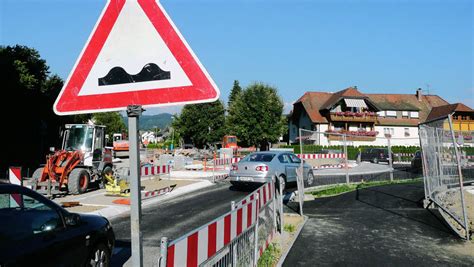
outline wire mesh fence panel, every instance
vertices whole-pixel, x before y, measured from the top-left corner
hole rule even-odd
[[[265,205],[262,209],[260,209],[259,217],[258,242],[259,250],[264,251],[267,245],[266,243],[268,239],[268,237],[274,235],[272,234],[276,231],[274,223],[273,210],[274,207],[273,202],[276,199],[273,199]]]
[[[463,145],[456,136],[460,134],[455,132],[449,119],[444,120],[434,121],[426,124],[420,125],[419,129],[420,141],[422,153],[425,193],[425,198],[430,201],[435,203],[443,216],[456,233],[457,232],[461,237],[469,238],[469,210],[466,210],[463,186],[464,182],[470,179],[470,166],[463,155],[464,151],[469,149],[463,149]],[[463,174],[467,174],[467,180],[463,180]],[[471,204],[472,212],[474,214],[474,208]],[[471,216],[471,223],[473,218]]]
[[[371,131],[360,131],[320,132],[300,129],[299,146],[295,152],[308,164],[312,166],[314,178],[312,186],[317,186],[346,183],[354,183],[366,181],[387,181],[403,179],[411,179],[421,177],[421,167],[418,173],[412,171],[412,160],[419,149],[417,146],[404,146],[400,145],[400,138],[393,138],[389,132],[382,134]],[[411,144],[418,143],[419,139],[416,137],[407,138]],[[392,144],[396,144],[395,150]],[[403,142],[408,143],[405,139]]]
[[[243,233],[232,241],[228,246],[224,247],[221,251],[217,252],[215,256],[209,260],[198,266],[205,266],[220,267],[235,266],[239,267],[254,266],[255,229],[255,225],[248,229]]]

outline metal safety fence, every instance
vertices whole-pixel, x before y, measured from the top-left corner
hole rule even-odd
[[[457,234],[462,237],[468,239],[470,238],[470,231],[474,217],[474,203],[468,203],[466,199],[466,192],[464,188],[465,184],[474,182],[471,170],[473,166],[467,157],[465,152],[470,146],[465,144],[460,140],[459,135],[453,128],[451,115],[447,116],[449,117],[419,125],[420,139],[422,153],[425,194],[426,201],[430,204],[435,204],[446,221]]]
[[[367,181],[379,181],[416,178],[421,176],[421,167],[411,165],[419,144],[418,134],[410,133],[411,136],[401,137],[391,128],[386,128],[383,133],[368,130],[352,131],[315,131],[300,129],[298,139],[299,145],[297,155],[313,168],[313,179],[308,181],[307,186],[314,186]],[[393,149],[393,144],[397,145],[397,154]]]
[[[230,211],[216,219],[170,242],[166,237],[162,238],[161,247],[160,266],[256,266],[259,258],[266,248],[271,242],[277,229],[277,217],[282,219],[282,195],[275,194],[275,182],[264,184],[237,203],[232,202]]]

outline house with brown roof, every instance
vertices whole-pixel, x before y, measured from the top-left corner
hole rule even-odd
[[[361,92],[354,86],[335,93],[323,92],[307,92],[293,104],[293,109],[289,119],[289,139],[291,143],[299,142],[298,133],[299,128],[320,132],[309,139],[305,140],[306,143],[325,145],[342,145],[342,137],[337,133],[344,133],[348,135],[346,140],[351,145],[387,145],[386,136],[391,136],[392,145],[419,145],[418,124],[426,121],[433,108],[450,104],[437,95],[423,95],[421,89],[416,90],[415,94],[365,94]]]
[[[455,132],[456,137],[461,138],[462,136],[462,141],[465,145],[470,144],[474,144],[474,110],[464,104],[460,103],[451,104],[435,107],[433,108],[424,123],[428,124],[433,127],[441,127],[445,130],[451,130],[451,128],[448,120],[448,116],[451,115],[452,121],[452,127]]]

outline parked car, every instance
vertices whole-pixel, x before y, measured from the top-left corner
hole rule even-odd
[[[111,225],[107,219],[100,216],[71,213],[45,197],[25,187],[0,182],[0,266],[109,266],[112,252],[115,241],[115,236]]]
[[[369,161],[376,164],[380,162],[389,162],[389,156],[388,149],[386,148],[366,148],[361,151],[360,155],[361,161]],[[394,158],[394,156],[392,152],[392,161]]]
[[[284,151],[269,151],[267,152],[255,152],[248,155],[239,162],[235,164],[233,164],[230,173],[230,183],[237,187],[253,184],[272,182],[272,177],[276,175],[284,180],[285,184],[289,182],[296,182],[297,170],[301,165],[301,160],[295,154]],[[303,163],[304,168],[303,175],[307,185],[310,186],[313,184],[314,178],[311,166],[307,163]]]
[[[412,157],[411,164],[411,168],[412,172],[418,173],[422,172],[422,155],[421,151],[416,151],[413,158]]]

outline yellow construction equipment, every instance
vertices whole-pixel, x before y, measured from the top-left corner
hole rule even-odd
[[[105,187],[106,191],[106,196],[117,196],[126,197],[130,196],[130,188],[129,184],[125,179],[121,179],[116,175],[113,174],[112,170],[108,171],[110,172],[105,173],[104,177],[106,181]]]

